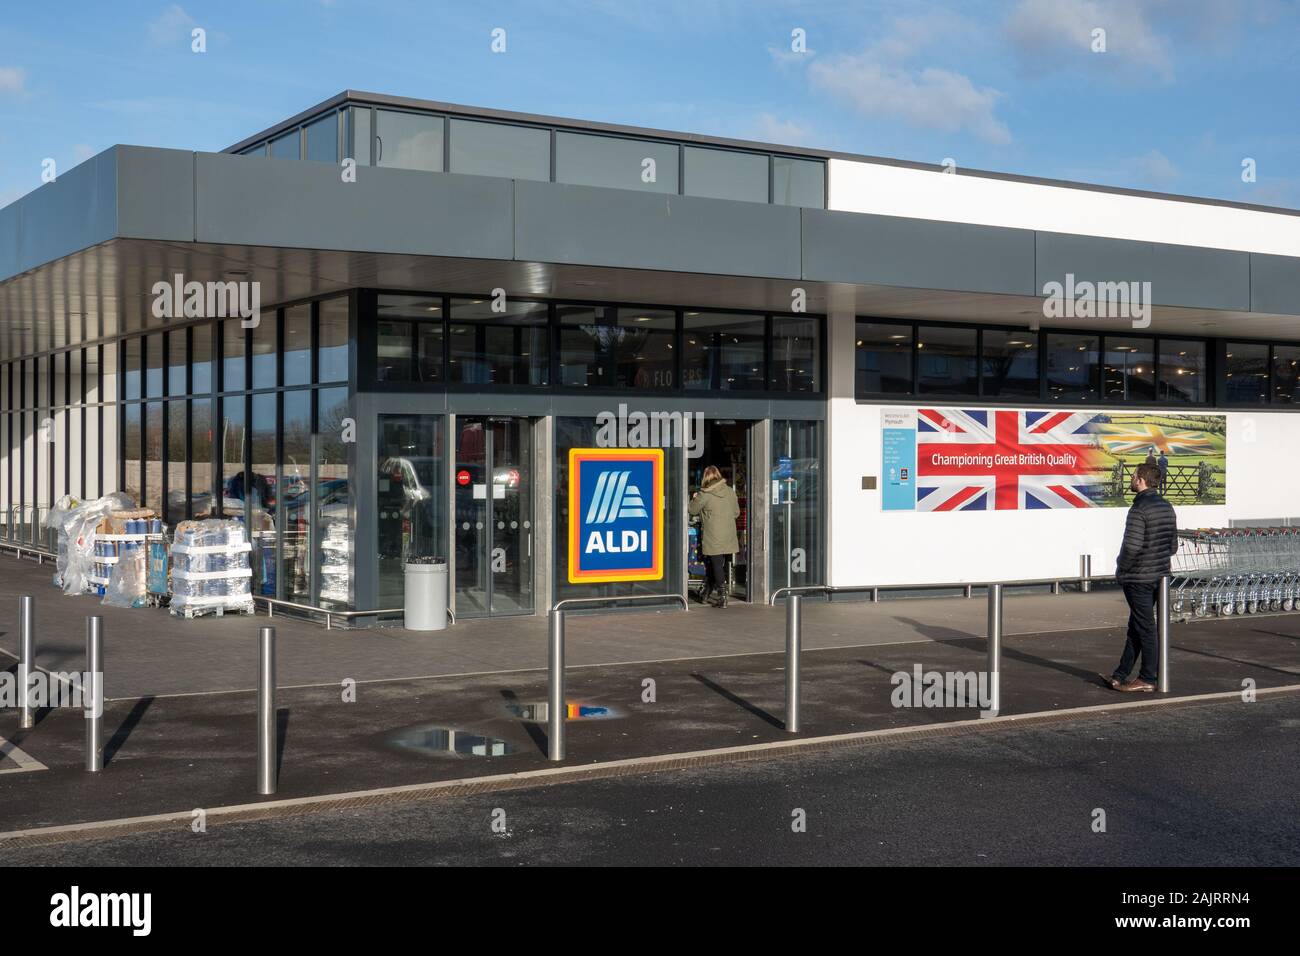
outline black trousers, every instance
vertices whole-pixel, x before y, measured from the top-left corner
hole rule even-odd
[[[717,554],[704,556],[705,570],[705,593],[721,593],[727,588],[728,582],[727,568],[731,558],[730,554]]]
[[[1120,662],[1113,675],[1118,680],[1127,681],[1139,656],[1141,660],[1139,675],[1141,680],[1151,683],[1157,683],[1160,668],[1158,638],[1155,617],[1155,608],[1159,585],[1159,581],[1148,583],[1124,583],[1122,588],[1130,610],[1126,643]]]

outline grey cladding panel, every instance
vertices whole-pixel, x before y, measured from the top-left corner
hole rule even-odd
[[[1076,284],[1083,282],[1124,282],[1149,280],[1152,274],[1152,243],[1053,233],[1040,232],[1036,234],[1037,248],[1036,294],[1041,295],[1044,285],[1049,282],[1067,283],[1067,276],[1072,275]]]
[[[196,155],[196,237],[197,241],[509,260],[511,253],[511,180],[376,167],[358,167],[356,182],[342,182],[341,167],[326,163],[202,153]]]
[[[1251,254],[1251,311],[1289,315],[1300,315],[1300,258],[1258,254]]]
[[[175,241],[194,241],[194,174],[195,154],[187,151],[122,146],[117,148],[118,236],[126,238],[139,238]]]
[[[93,157],[26,196],[10,207],[17,213],[17,267],[2,277],[31,269],[112,238],[116,229],[116,149],[110,149]]]
[[[515,258],[530,261],[795,279],[800,275],[799,209],[746,202],[641,193],[636,191],[523,181],[516,183]]]
[[[823,210],[805,209],[803,213],[804,277],[815,281],[844,282],[1000,294],[1034,295],[1034,232],[1016,229]]]

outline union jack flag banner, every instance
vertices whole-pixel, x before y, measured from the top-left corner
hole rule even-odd
[[[976,409],[920,408],[917,414],[917,510],[928,511],[1088,508],[1099,505],[1106,478],[1095,413]]]

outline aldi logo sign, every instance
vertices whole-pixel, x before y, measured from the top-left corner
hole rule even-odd
[[[662,449],[576,448],[569,451],[569,524],[568,579],[570,583],[595,583],[654,580],[663,578],[663,512],[664,458]]]

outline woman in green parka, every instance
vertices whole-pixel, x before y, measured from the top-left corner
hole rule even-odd
[[[739,506],[734,490],[729,486],[716,466],[710,465],[705,469],[700,490],[694,493],[688,507],[691,517],[701,517],[700,550],[706,569],[706,578],[701,601],[708,601],[711,594],[716,591],[718,596],[713,605],[720,608],[727,607],[727,568],[732,557],[739,549],[735,520],[739,517]]]

